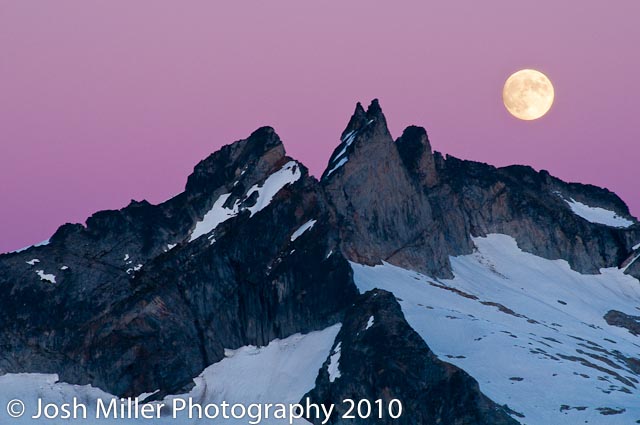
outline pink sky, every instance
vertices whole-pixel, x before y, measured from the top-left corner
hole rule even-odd
[[[95,210],[124,207],[132,198],[159,202],[181,191],[195,163],[222,145],[244,137],[260,125],[274,125],[290,155],[306,163],[315,175],[320,175],[356,103],[379,98],[395,138],[409,124],[426,126],[435,149],[455,156],[502,165],[522,162],[565,179],[606,186],[617,193],[640,215],[637,174],[640,163],[640,58],[638,54],[640,1],[620,0],[615,2],[539,0],[534,2],[494,1],[278,1],[55,0],[0,0],[0,253],[47,239],[63,222],[82,222]],[[528,66],[546,72],[555,85],[556,102],[547,117],[535,122],[518,121],[507,114],[501,102],[501,85],[511,72]]]

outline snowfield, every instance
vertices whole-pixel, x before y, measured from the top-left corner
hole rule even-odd
[[[477,379],[483,392],[497,403],[507,405],[522,416],[514,418],[526,425],[573,424],[633,424],[640,419],[640,368],[627,358],[640,357],[640,338],[632,335],[624,328],[609,326],[602,317],[611,309],[637,316],[640,311],[640,282],[618,269],[603,269],[599,275],[584,275],[572,270],[565,260],[550,261],[521,251],[512,237],[496,234],[474,239],[478,251],[470,255],[451,258],[455,279],[440,280],[388,264],[371,267],[352,263],[354,278],[361,292],[376,288],[388,290],[395,294],[409,323],[424,339],[438,357],[463,369]]]
[[[265,347],[250,346],[225,351],[226,358],[206,368],[199,377],[195,378],[195,387],[187,394],[179,395],[181,399],[191,398],[200,405],[214,403],[220,405],[224,400],[231,405],[238,403],[246,406],[252,403],[297,403],[315,384],[315,380],[322,365],[328,357],[341,325],[335,325],[324,330],[303,335],[297,334],[281,340],[275,340]],[[91,386],[79,386],[58,382],[58,375],[30,374],[8,374],[0,377],[0,418],[13,424],[44,423],[53,425],[74,423],[93,424],[153,423],[169,425],[179,423],[208,424],[215,423],[239,425],[249,423],[250,418],[217,420],[205,418],[198,420],[183,420],[187,411],[178,413],[177,419],[172,419],[170,409],[162,410],[162,419],[95,419],[97,400],[101,399],[106,406],[114,396]],[[88,406],[86,419],[68,420],[43,418],[35,420],[30,418],[37,412],[37,399],[42,398],[45,403],[72,403],[74,397]],[[26,407],[26,414],[20,418],[9,418],[4,407],[13,399],[21,399]],[[261,420],[260,424],[288,424],[289,420],[278,420],[270,418]],[[174,396],[170,396],[161,401],[171,407]],[[296,424],[309,424],[303,420],[296,420]]]

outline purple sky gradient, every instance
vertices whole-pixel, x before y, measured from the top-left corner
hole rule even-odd
[[[315,175],[320,175],[357,101],[368,102],[378,96],[395,138],[410,123],[427,127],[434,149],[460,157],[500,165],[524,163],[566,179],[606,186],[620,195],[640,215],[637,174],[640,163],[640,54],[639,0],[619,0],[615,2],[539,0],[534,2],[490,1],[271,1],[59,0],[47,2],[31,0],[0,0],[0,253],[46,239],[64,222],[82,222],[95,210],[123,207],[133,198],[159,202],[181,191],[195,163],[223,145],[244,137],[260,125],[273,125],[284,141],[289,154],[307,164]],[[547,116],[535,122],[521,122],[508,115],[501,102],[502,84],[511,72],[528,66],[545,72],[555,85],[556,102]]]

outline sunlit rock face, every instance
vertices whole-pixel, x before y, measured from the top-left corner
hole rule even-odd
[[[343,251],[349,260],[373,265],[382,261],[444,277],[451,275],[448,256],[471,253],[473,245],[469,237],[501,232],[513,236],[525,250],[550,259],[565,259],[577,270],[588,273],[597,273],[600,268],[620,265],[629,254],[634,241],[640,240],[640,230],[625,204],[614,193],[593,186],[562,182],[545,171],[538,172],[527,166],[494,167],[486,164],[463,160],[433,152],[426,131],[418,127],[410,127],[394,142],[391,137],[378,102],[374,101],[366,112],[359,105],[343,134],[343,140],[334,152],[322,180],[325,191],[340,221]],[[619,218],[617,222],[597,220],[598,209]],[[589,209],[596,212],[596,216],[584,216]],[[577,202],[584,206],[581,211],[574,208]]]
[[[368,264],[374,264],[384,260],[399,265],[426,271],[437,275],[450,276],[448,256],[452,251],[470,252],[471,246],[463,225],[453,234],[447,236],[437,217],[441,211],[434,211],[422,179],[428,179],[431,183],[436,177],[433,156],[425,133],[421,135],[406,134],[396,145],[388,130],[386,120],[378,103],[374,101],[365,113],[359,104],[343,135],[343,140],[334,153],[328,168],[322,179],[324,190],[341,223],[340,227],[343,252],[350,260]],[[340,158],[348,158],[342,165]]]

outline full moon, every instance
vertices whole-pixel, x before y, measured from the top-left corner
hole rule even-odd
[[[523,69],[512,74],[506,81],[503,90],[503,101],[506,108],[513,116],[522,120],[534,120],[543,116],[548,112],[552,105],[554,100],[554,89],[552,83],[546,75],[536,70],[530,69]]]

